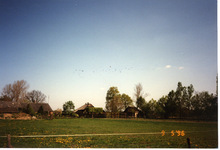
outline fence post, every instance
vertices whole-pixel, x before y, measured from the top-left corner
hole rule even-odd
[[[8,148],[12,148],[11,143],[10,133],[9,135],[8,133],[7,138],[8,144]]]
[[[191,148],[190,140],[191,139],[187,138],[188,148]]]

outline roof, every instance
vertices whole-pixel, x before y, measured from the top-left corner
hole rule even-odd
[[[26,108],[28,104],[30,104],[34,111],[37,112],[39,110],[40,106],[43,106],[45,112],[46,111],[53,111],[48,103],[22,103],[18,102],[6,101],[0,101],[0,113],[17,113],[19,112],[18,108]]]
[[[22,107],[20,103],[19,102],[5,101],[0,101],[0,111],[1,113],[5,112],[9,112],[14,113],[18,112],[18,108],[21,107]]]
[[[134,107],[127,107],[124,112],[131,112],[132,110],[135,111],[140,111],[138,108]]]
[[[39,109],[41,105],[42,106],[43,106],[44,111],[50,111],[48,112],[53,111],[48,103],[30,103],[30,105],[36,113]],[[26,104],[26,106],[27,106],[27,105]]]
[[[76,112],[82,110],[84,110],[88,107],[95,107],[93,105],[89,103],[84,103],[86,104],[80,107],[73,112]]]

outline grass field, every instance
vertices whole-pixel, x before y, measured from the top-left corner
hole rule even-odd
[[[7,147],[7,140],[6,135],[11,134],[11,145],[16,148],[79,148],[141,148],[188,148],[187,139],[189,137],[192,148],[214,148],[218,147],[218,127],[217,123],[201,123],[179,122],[172,122],[141,120],[111,119],[56,119],[52,120],[0,120],[0,147]],[[46,135],[64,135],[62,136],[45,137]],[[131,133],[129,134],[123,134],[125,133]]]

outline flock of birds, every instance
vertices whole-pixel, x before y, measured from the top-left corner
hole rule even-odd
[[[103,69],[97,70],[97,69],[92,71],[93,73],[102,71],[103,72],[117,72],[117,70],[120,74],[123,70],[131,70],[133,67],[121,69],[115,69],[117,68],[113,69],[112,69],[110,65],[110,69]],[[79,69],[74,69],[76,70],[72,72],[74,73],[81,72],[85,72],[85,70]]]
[[[108,69],[97,69],[89,70],[79,69],[75,69],[73,72],[73,74],[78,74],[81,78],[83,73],[89,73],[87,72],[92,73],[105,73],[103,72],[110,73],[122,73],[126,71],[139,71],[143,70],[141,71],[148,70],[154,70],[155,68],[156,67],[152,68],[147,67],[140,69],[134,69],[133,67],[119,68],[114,68],[111,66],[110,65]]]

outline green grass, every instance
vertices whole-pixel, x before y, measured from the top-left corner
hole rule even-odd
[[[187,138],[190,138],[192,148],[214,148],[218,147],[218,128],[217,123],[200,123],[178,122],[172,122],[137,120],[115,119],[55,119],[53,120],[0,120],[0,136],[2,136],[9,134],[11,135],[11,145],[16,148],[61,148],[78,147],[85,148],[83,147],[100,148],[141,148],[139,147],[148,148],[187,148]],[[165,135],[159,134],[148,134],[144,135],[140,134],[126,135],[109,135],[87,136],[77,136],[55,137],[14,137],[12,136],[33,135],[64,135],[87,134],[99,134],[122,133],[159,133],[163,130],[165,131]],[[7,147],[7,138],[1,137],[0,138],[0,147]],[[183,131],[185,135],[183,136],[177,134],[176,131]],[[175,132],[174,136],[171,136],[172,129]]]

